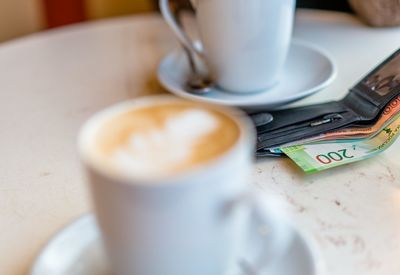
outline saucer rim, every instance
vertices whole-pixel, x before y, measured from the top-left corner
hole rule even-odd
[[[171,82],[164,72],[163,74],[165,65],[171,57],[182,54],[182,49],[178,47],[166,54],[159,63],[157,69],[157,78],[164,89],[177,96],[191,100],[196,100],[200,102],[217,104],[227,106],[233,106],[246,108],[247,107],[255,108],[260,107],[275,109],[284,105],[298,101],[316,93],[331,85],[337,76],[337,67],[336,63],[330,54],[326,50],[315,44],[301,39],[293,38],[291,42],[291,46],[296,46],[306,48],[315,52],[324,57],[328,61],[330,73],[328,77],[318,84],[309,89],[304,90],[299,93],[289,96],[280,98],[273,102],[259,103],[258,101],[249,99],[253,97],[252,96],[270,92],[271,88],[262,90],[258,92],[253,92],[249,94],[245,93],[242,94],[225,91],[219,87],[216,89],[220,92],[234,95],[236,97],[243,97],[243,99],[238,98],[229,100],[218,98],[210,98],[200,95],[191,93],[182,87],[178,87],[175,85],[170,85]],[[245,102],[237,102],[242,99]]]
[[[101,235],[94,213],[90,212],[79,216],[68,223],[55,232],[41,249],[39,253],[35,258],[28,275],[37,275],[41,274],[43,262],[46,262],[46,258],[51,251],[57,245],[57,241],[61,240],[64,237],[76,231],[76,228],[89,226],[93,232],[99,236]],[[314,275],[326,275],[326,269],[321,252],[317,245],[316,240],[312,238],[310,233],[304,232],[306,231],[289,220],[285,220],[286,224],[294,233],[301,242],[303,246],[309,253],[311,257],[309,257],[312,263],[310,267],[314,270]],[[95,241],[99,238],[98,237],[94,237]]]

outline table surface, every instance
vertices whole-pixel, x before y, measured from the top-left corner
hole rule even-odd
[[[75,218],[91,209],[90,202],[76,150],[76,136],[81,125],[93,113],[114,103],[141,95],[164,92],[155,79],[155,72],[160,58],[177,46],[174,37],[158,15],[153,14],[93,22],[37,34],[0,45],[0,274],[26,274],[37,254],[53,234]],[[304,175],[289,159],[268,159],[257,162],[254,169],[254,184],[265,192],[278,194],[292,206],[294,220],[317,240],[328,275],[375,274],[400,274],[400,142],[396,142],[387,152],[371,159],[314,175]],[[297,13],[294,36],[314,43],[330,52],[338,66],[338,76],[330,87],[298,104],[306,104],[341,98],[353,84],[400,45],[400,29],[372,29],[365,26],[352,16],[340,13],[302,10]]]

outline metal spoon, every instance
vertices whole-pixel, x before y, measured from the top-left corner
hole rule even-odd
[[[190,72],[187,79],[186,85],[188,89],[191,93],[198,94],[204,94],[209,93],[214,85],[214,83],[211,78],[200,73],[198,69],[191,51],[186,46],[182,44],[182,46],[187,56],[190,69]]]
[[[191,49],[187,47],[184,43],[180,43],[186,55],[189,65],[190,70],[187,76],[187,79],[185,84],[189,92],[195,94],[205,94],[211,91],[214,83],[209,75],[205,72],[200,70],[200,65],[196,61],[200,62],[204,62],[203,57]],[[178,2],[173,4],[173,10],[177,23],[181,29],[184,29],[182,17],[182,12],[189,12],[194,13],[194,9],[189,3],[186,5]]]

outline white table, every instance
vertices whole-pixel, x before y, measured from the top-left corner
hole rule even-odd
[[[158,15],[147,15],[94,22],[38,34],[0,45],[0,275],[26,274],[35,256],[54,233],[83,213],[90,211],[90,203],[77,156],[75,142],[79,126],[93,113],[109,105],[128,98],[162,91],[155,78],[156,62],[176,45],[174,37]],[[293,206],[295,220],[317,240],[328,274],[337,275],[400,274],[400,142],[396,142],[386,153],[372,159],[307,177],[288,159],[271,159],[260,161],[255,166],[255,182],[263,191],[277,193]],[[353,84],[370,69],[400,46],[400,29],[370,29],[351,16],[340,13],[300,11],[297,16],[295,36],[318,44],[332,54],[338,65],[338,77],[329,88],[301,102],[305,104],[341,98]]]

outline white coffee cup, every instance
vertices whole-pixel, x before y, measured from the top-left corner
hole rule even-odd
[[[152,179],[142,179],[129,175],[120,174],[104,166],[91,149],[99,129],[109,119],[119,114],[147,106],[172,102],[179,102],[183,100],[167,96],[151,96],[119,104],[94,115],[82,128],[79,139],[79,151],[88,175],[96,213],[114,273],[120,275],[227,275],[228,271],[238,267],[238,261],[244,256],[242,249],[248,238],[248,231],[252,223],[267,228],[267,235],[259,239],[263,252],[254,259],[249,259],[261,267],[266,267],[283,255],[291,238],[291,233],[281,216],[281,212],[273,201],[264,196],[250,195],[248,183],[250,173],[252,169],[252,159],[254,143],[254,131],[249,121],[240,113],[235,110],[223,108],[219,109],[237,122],[240,129],[240,137],[228,151],[217,158],[197,168],[178,175]]]
[[[196,19],[201,41],[200,47],[193,43],[177,23],[169,7],[169,0],[159,0],[160,8],[164,18],[180,41],[184,45],[194,53],[205,60],[212,77],[222,89],[232,92],[243,93],[259,91],[267,89],[278,83],[290,45],[295,5],[295,0],[191,0],[196,12]]]

